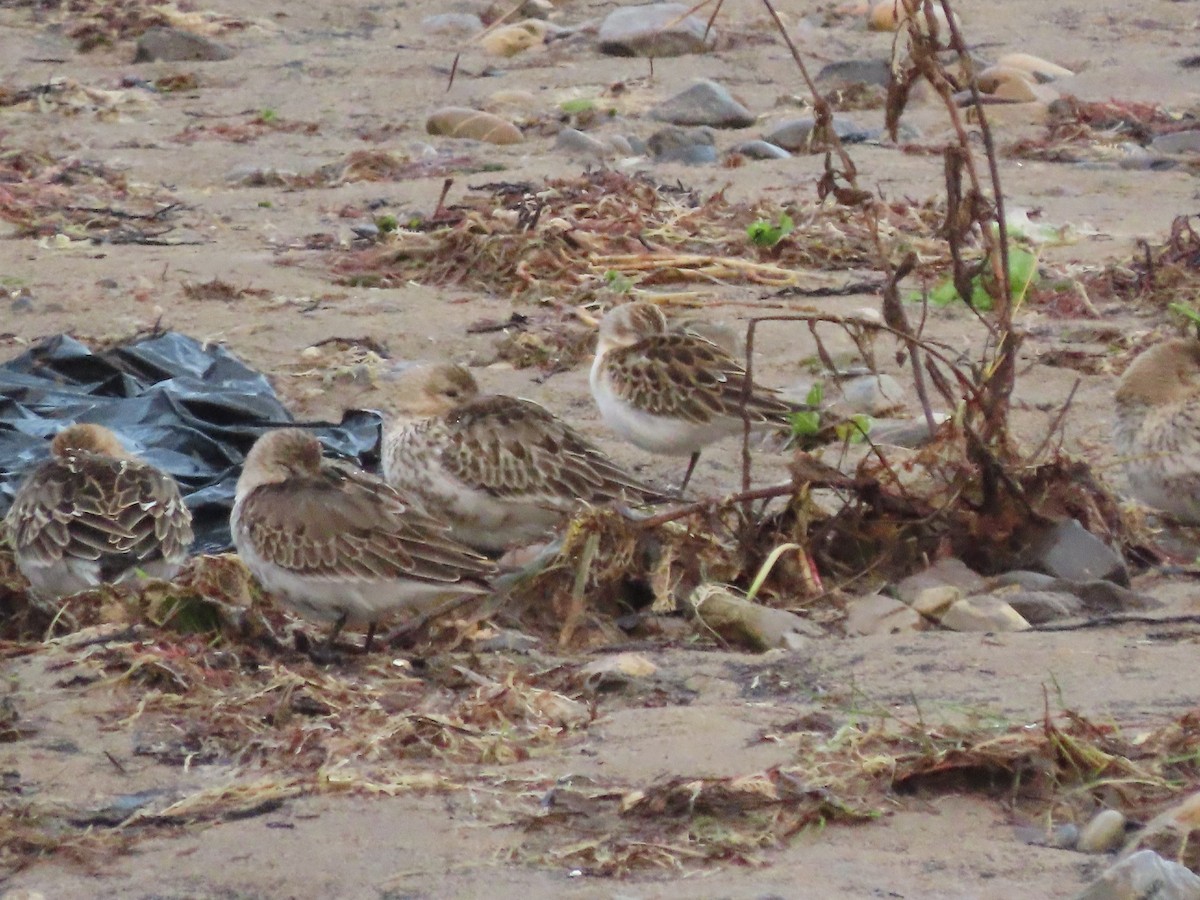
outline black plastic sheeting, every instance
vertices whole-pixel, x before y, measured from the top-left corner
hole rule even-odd
[[[294,421],[262,374],[250,368],[218,345],[204,345],[182,334],[170,332],[96,354],[69,336],[59,334],[0,367],[0,517],[6,512],[25,473],[48,455],[50,438],[69,423],[86,422],[102,424],[118,434],[128,449],[177,478],[194,519],[194,552],[218,552],[231,547],[229,522],[236,482],[245,455],[263,430],[287,426],[311,428],[330,452],[375,470],[379,462],[380,418],[374,411],[348,411],[339,425]]]

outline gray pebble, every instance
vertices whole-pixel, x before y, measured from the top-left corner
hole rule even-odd
[[[1024,618],[1033,625],[1037,625],[1077,615],[1083,610],[1083,602],[1073,594],[1053,591],[1021,591],[1010,593],[1003,593],[998,595],[1011,606]]]
[[[715,81],[703,79],[664,101],[650,111],[650,118],[678,125],[704,125],[721,128],[743,128],[754,124],[757,118],[742,104],[732,97],[727,89]]]
[[[658,58],[706,52],[715,45],[716,29],[707,29],[707,21],[689,13],[692,7],[678,3],[656,3],[647,5],[617,8],[606,17],[599,27],[598,40],[600,53],[618,56],[634,56]]]
[[[1154,138],[1150,145],[1150,149],[1157,152],[1173,154],[1184,153],[1200,153],[1200,130],[1186,130],[1160,135]]]
[[[1067,519],[1043,529],[1031,539],[1021,555],[1020,566],[1074,581],[1109,580],[1125,586],[1129,586],[1129,575],[1123,559],[1102,540],[1089,532],[1075,519]]]
[[[794,152],[814,153],[826,149],[823,142],[813,142],[813,132],[815,121],[812,115],[788,120],[774,126],[764,136],[764,140]],[[868,139],[869,131],[857,125],[834,116],[833,128],[838,137],[845,143],[863,142]]]
[[[571,155],[603,160],[612,154],[612,148],[607,144],[577,129],[571,128],[564,128],[558,134],[555,141],[555,149]]]
[[[830,63],[824,66],[816,76],[816,84],[823,86],[843,86],[862,83],[883,86],[888,85],[891,79],[891,66],[889,60],[879,59],[853,59]]]
[[[658,161],[674,161],[692,164],[704,164],[716,162],[717,158],[714,135],[708,127],[688,128],[669,126],[654,133],[647,142],[648,149]]]
[[[1131,855],[1110,867],[1094,882],[1077,895],[1074,900],[1200,900],[1200,877],[1179,863],[1166,860],[1152,850],[1143,850]]]
[[[781,147],[763,140],[754,140],[739,144],[733,148],[732,152],[738,153],[751,159],[763,160],[791,158],[793,154]]]
[[[138,63],[158,60],[179,62],[206,61],[220,61],[230,59],[236,54],[230,47],[208,38],[189,32],[167,27],[155,27],[149,29],[138,38],[134,62]]]

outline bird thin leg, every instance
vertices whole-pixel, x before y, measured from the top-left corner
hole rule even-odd
[[[684,478],[678,490],[680,497],[682,497],[691,478],[700,456],[700,450],[692,453]]]
[[[336,641],[347,622],[349,613],[343,612],[334,623],[330,632],[326,640],[324,648],[326,652],[331,654]]]
[[[376,634],[377,627],[377,623],[373,621],[369,623],[363,650],[364,655],[371,653],[374,638]]]

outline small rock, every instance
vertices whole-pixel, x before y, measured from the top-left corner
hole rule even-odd
[[[644,656],[634,653],[622,653],[602,657],[583,667],[579,672],[588,687],[593,690],[624,685],[636,680],[648,678],[657,672],[657,666]]]
[[[1046,105],[1059,97],[1058,93],[1048,86],[1033,84],[1022,78],[1012,78],[997,85],[990,95],[993,99],[1014,103],[1035,103]]]
[[[826,149],[825,141],[815,141],[813,132],[815,120],[811,115],[788,120],[776,125],[764,135],[764,140],[793,152],[815,153]],[[845,143],[860,143],[868,139],[868,131],[847,121],[834,116],[832,124],[836,134]]]
[[[421,30],[428,34],[443,34],[468,35],[474,34],[483,30],[484,24],[479,16],[467,13],[445,13],[427,16],[420,23]]]
[[[485,51],[494,56],[509,57],[515,56],[533,47],[544,43],[547,26],[545,22],[534,19],[499,27],[485,35],[478,41]]]
[[[858,413],[874,416],[894,411],[904,406],[905,400],[905,390],[895,378],[888,374],[876,375],[870,374],[845,379],[838,382],[837,387],[842,396],[833,406],[840,414],[851,415]]]
[[[619,134],[612,134],[604,137],[603,140],[612,150],[615,156],[628,157],[637,154],[630,140],[624,136]]]
[[[647,147],[657,161],[676,161],[691,164],[703,164],[716,162],[717,156],[714,133],[708,127],[684,128],[677,126],[669,126],[654,133],[647,141]]]
[[[982,93],[989,94],[995,93],[1000,86],[1009,82],[1018,82],[1027,87],[1031,87],[1033,83],[1032,76],[1022,70],[998,65],[994,65],[986,68],[975,77],[978,88]]]
[[[171,62],[220,61],[231,59],[236,54],[232,48],[203,36],[168,27],[153,27],[144,32],[137,40],[134,62],[139,63],[159,60]]]
[[[707,29],[707,21],[689,14],[691,7],[678,3],[657,3],[614,9],[599,26],[598,41],[600,52],[609,55],[651,57],[660,58],[707,52],[715,45],[716,29]]]
[[[1181,864],[1168,861],[1152,851],[1146,850],[1134,854],[1110,867],[1092,884],[1075,896],[1074,900],[1200,900],[1200,877]]]
[[[734,147],[731,152],[740,154],[751,159],[761,160],[791,158],[792,154],[783,148],[763,140],[755,140],[742,143]]]
[[[1014,570],[987,580],[987,590],[994,593],[1000,588],[1011,586],[1030,593],[1042,593],[1069,594],[1080,601],[1081,611],[1093,614],[1108,614],[1134,610],[1151,610],[1161,608],[1167,602],[1153,595],[1137,591],[1103,580],[1073,581],[1063,578],[1056,578],[1042,573],[1023,570]],[[1005,594],[1005,599],[1010,599],[1009,595]]]
[[[688,603],[696,617],[708,628],[730,640],[760,652],[778,648],[793,650],[804,649],[814,631],[814,626],[794,613],[760,605],[738,596],[722,585],[705,583],[698,586],[688,598]]]
[[[920,615],[939,622],[948,609],[963,598],[962,592],[958,587],[951,585],[941,585],[923,589],[916,595],[911,604],[911,608]]]
[[[1072,823],[1064,823],[1054,828],[1046,840],[1047,846],[1059,849],[1066,849],[1076,846],[1080,829]]]
[[[870,9],[868,26],[871,30],[882,31],[897,31],[903,21],[908,19],[908,10],[902,0],[880,0]],[[944,11],[940,5],[934,4],[931,9],[932,17],[938,29],[938,34],[944,38],[949,36],[948,22]],[[917,16],[918,30],[922,33],[929,33],[929,17],[926,11],[927,7],[922,6]]]
[[[520,143],[524,140],[522,133],[515,125],[496,115],[468,108],[456,107],[444,107],[431,114],[426,123],[426,130],[430,134],[478,140],[501,145]]]
[[[1034,536],[1021,556],[1020,566],[1072,581],[1108,580],[1129,587],[1129,575],[1123,559],[1099,538],[1084,529],[1076,519],[1068,519],[1053,524]]]
[[[883,59],[865,59],[863,60],[846,60],[830,63],[824,66],[816,76],[816,83],[821,86],[838,87],[854,84],[864,84],[886,86],[891,82],[891,62]]]
[[[574,156],[579,156],[597,159],[604,159],[613,155],[611,146],[577,129],[571,128],[564,128],[557,134],[554,148]]]
[[[895,585],[896,594],[904,602],[913,605],[921,592],[928,588],[951,585],[959,588],[963,597],[986,591],[988,581],[970,569],[967,565],[957,558],[945,558],[937,561],[927,569],[903,579]]]
[[[1151,149],[1158,152],[1171,154],[1188,153],[1200,153],[1200,130],[1184,130],[1160,135],[1154,138],[1149,145]]]
[[[1021,70],[1031,75],[1039,84],[1073,76],[1074,72],[1066,68],[1027,53],[1011,53],[1001,57],[996,61],[997,65]]]
[[[481,105],[486,111],[499,114],[499,113],[512,111],[530,113],[540,108],[541,103],[531,91],[518,89],[504,89],[492,93],[485,99]]]
[[[941,627],[960,632],[1015,632],[1029,630],[1031,625],[1005,601],[989,596],[975,596],[959,600],[943,613],[940,621]]]
[[[677,125],[693,126],[704,125],[720,128],[745,128],[755,123],[756,117],[742,104],[733,98],[725,87],[712,80],[703,79],[659,104],[650,113],[651,118]]]
[[[1099,812],[1081,829],[1076,845],[1077,850],[1087,853],[1107,853],[1124,843],[1126,830],[1126,817],[1119,811],[1112,809],[1104,809]]]
[[[1048,834],[1044,828],[1035,826],[1016,826],[1013,831],[1017,837],[1024,842],[1032,845],[1050,847],[1056,849],[1074,849],[1078,840],[1079,828],[1072,823],[1065,823],[1054,827]]]
[[[893,420],[881,419],[874,422],[870,431],[871,442],[877,445],[885,445],[904,448],[918,448],[929,442],[934,434],[924,416],[915,419]],[[934,413],[935,425],[939,425],[950,417],[947,413]]]
[[[1084,603],[1077,597],[1069,593],[1053,591],[1015,591],[992,595],[999,596],[1032,625],[1037,625],[1077,615],[1083,610]]]
[[[877,634],[892,634],[922,630],[924,623],[920,615],[912,608],[900,601],[882,594],[874,594],[856,598],[850,601],[847,608],[846,630],[848,634],[868,635]]]

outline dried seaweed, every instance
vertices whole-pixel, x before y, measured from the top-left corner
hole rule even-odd
[[[639,286],[671,284],[759,284],[777,287],[801,283],[810,269],[846,269],[868,264],[876,257],[872,233],[845,208],[801,203],[787,208],[796,226],[790,235],[767,250],[747,240],[747,228],[757,220],[777,220],[784,209],[770,202],[733,203],[721,191],[701,201],[692,192],[664,188],[648,178],[599,169],[574,178],[549,179],[544,185],[481,185],[459,203],[396,233],[375,248],[335,252],[327,262],[341,283],[391,286],[413,280],[434,284],[464,284],[501,294],[539,296],[596,289],[618,277]],[[913,244],[930,245],[939,217],[935,208],[898,202],[881,207],[880,228]]]
[[[129,182],[124,175],[100,164],[77,159],[64,159],[30,151],[13,150],[0,154],[0,218],[16,225],[19,236],[47,236],[60,234],[72,239],[119,240],[128,238],[131,232],[159,237],[172,229],[167,223],[181,207],[176,197],[163,189]]]

